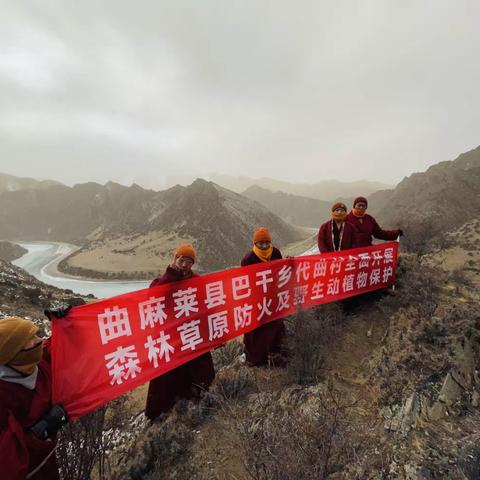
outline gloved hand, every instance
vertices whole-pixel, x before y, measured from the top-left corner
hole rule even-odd
[[[44,310],[44,313],[50,321],[51,321],[56,318],[63,318],[67,316],[72,307],[73,306],[69,305],[64,307],[60,307],[56,309],[48,309]]]
[[[49,438],[54,438],[60,428],[68,423],[68,415],[60,404],[53,404],[49,411],[43,414],[42,416],[30,429],[36,437],[42,440],[46,440]]]

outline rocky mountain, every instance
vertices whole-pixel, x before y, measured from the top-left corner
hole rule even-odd
[[[378,213],[378,219],[389,225],[400,225],[406,232],[405,243],[418,248],[433,239],[441,239],[444,233],[480,216],[480,146],[473,150],[462,154],[454,160],[441,162],[431,167],[423,173],[416,173],[404,179],[389,195],[389,199]]]
[[[0,237],[8,239],[63,241],[82,245],[83,249],[73,255],[71,261],[63,262],[62,267],[69,272],[97,277],[97,272],[124,278],[141,278],[147,271],[149,276],[168,261],[175,245],[183,241],[193,242],[201,252],[201,269],[214,270],[237,264],[245,250],[249,247],[253,230],[260,225],[269,226],[276,242],[280,246],[302,239],[302,233],[265,208],[246,198],[210,182],[198,179],[188,187],[176,186],[161,192],[146,190],[136,185],[127,187],[111,182],[104,185],[89,183],[69,187],[61,185],[54,185],[48,188],[10,191],[0,194]]]
[[[183,235],[188,235],[196,239],[213,255],[225,256],[230,259],[229,251],[242,245],[248,249],[254,229],[261,225],[268,226],[277,244],[282,245],[300,239],[299,234],[290,226],[266,208],[237,194],[210,182],[198,179],[188,187],[176,190],[177,196],[164,211],[151,224],[161,229],[166,226]],[[219,243],[224,246],[219,249]],[[238,257],[238,251],[233,254]]]
[[[239,264],[240,259],[250,246],[253,232],[258,226],[265,225],[271,230],[275,244],[282,246],[301,239],[306,236],[257,203],[212,183],[199,179],[187,187],[177,186],[155,195],[151,201],[155,207],[146,219],[140,234],[125,236],[119,239],[117,235],[104,236],[101,240],[92,241],[61,265],[63,269],[71,273],[94,276],[95,265],[110,263],[110,271],[115,270],[118,278],[144,278],[163,268],[170,262],[172,251],[180,242],[192,242],[199,251],[199,261],[196,267],[201,271],[213,271]]]
[[[368,196],[379,190],[391,189],[394,186],[378,182],[374,182],[366,180],[362,180],[353,182],[343,182],[336,180],[329,180],[321,181],[311,184],[298,184],[267,178],[234,177],[224,175],[212,174],[210,177],[212,181],[228,189],[239,193],[243,192],[254,185],[273,191],[280,191],[295,195],[331,202],[340,197],[354,198],[359,195]]]
[[[324,201],[292,194],[285,193],[281,191],[272,191],[257,185],[253,185],[243,192],[242,195],[261,204],[287,222],[296,225],[316,228],[324,221],[330,217],[330,209],[331,203]]]
[[[19,258],[27,252],[27,250],[19,245],[15,244],[5,241],[0,241],[0,259],[7,262],[10,262]]]
[[[50,180],[38,180],[31,178],[25,178],[17,177],[12,175],[4,174],[0,173],[0,194],[4,192],[14,191],[21,190],[33,190],[44,189],[56,185],[62,185],[61,183],[56,181]]]
[[[0,237],[11,239],[53,240],[71,242],[81,241],[97,229],[107,232],[135,231],[144,228],[145,221],[152,214],[155,192],[146,190],[134,185],[127,187],[110,182],[103,186],[96,183],[87,183],[73,186],[55,185],[41,189],[28,189],[4,192],[0,197]]]

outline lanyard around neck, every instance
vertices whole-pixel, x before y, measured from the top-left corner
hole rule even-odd
[[[342,226],[340,228],[339,236],[339,240],[338,249],[335,247],[334,230],[335,225],[334,224],[335,221],[332,218],[332,233],[331,231],[332,239],[332,243],[334,251],[340,251],[341,249],[342,241],[343,237],[344,229],[345,222],[342,222]]]

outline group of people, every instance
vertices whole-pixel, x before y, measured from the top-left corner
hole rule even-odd
[[[208,389],[215,377],[212,355],[208,352],[152,380],[149,385],[145,413],[148,418],[153,421],[163,413],[168,412],[179,398],[198,398],[202,392]],[[270,361],[279,362],[282,352],[282,342],[285,332],[285,328],[282,320],[277,320],[263,325],[244,335],[245,362],[249,366],[258,366],[265,365]],[[179,247],[175,253],[171,265],[167,266],[165,273],[152,281],[150,287],[161,285],[198,276],[192,269],[196,259],[196,252],[192,245],[186,244]],[[252,249],[241,259],[241,266],[245,266],[273,260],[281,259],[282,255],[279,249],[273,246],[271,234],[267,228],[261,227],[254,232]]]
[[[341,202],[334,203],[331,208],[331,219],[321,225],[318,234],[318,250],[322,253],[346,250],[354,248],[370,246],[373,238],[389,241],[395,240],[404,233],[401,229],[389,230],[385,230],[380,227],[374,217],[366,213],[368,202],[365,197],[358,197],[354,200],[352,209],[348,214],[346,205]]]
[[[50,340],[44,341],[37,336],[38,328],[31,321],[14,316],[0,320],[0,469],[4,480],[22,480],[26,478],[54,480],[60,478],[55,456],[55,439],[57,431],[67,422],[67,416],[60,406],[51,404],[52,378],[50,362]],[[215,377],[212,355],[208,352],[152,380],[149,385],[145,413],[152,422],[163,413],[169,412],[179,398],[196,399],[209,388]],[[363,196],[354,200],[353,210],[349,214],[344,203],[335,203],[332,207],[331,219],[321,225],[318,235],[318,245],[320,253],[336,251],[371,245],[372,237],[384,240],[392,240],[403,234],[401,230],[382,230],[374,218],[366,213],[368,202]],[[281,366],[285,363],[283,344],[286,330],[282,319],[261,325],[243,336],[246,365],[253,367],[270,363]],[[185,244],[176,249],[171,264],[167,266],[165,273],[152,281],[150,288],[198,276],[193,270],[197,255],[193,245]],[[254,232],[251,250],[241,259],[241,266],[282,259],[282,252],[272,244],[272,236],[267,228],[261,227]],[[50,320],[64,316],[68,313],[68,309],[45,311]]]

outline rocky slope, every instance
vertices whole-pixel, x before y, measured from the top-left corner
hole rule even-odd
[[[32,319],[41,326],[44,331],[49,331],[49,322],[45,317],[43,313],[44,309],[66,304],[75,305],[84,303],[85,299],[74,294],[69,290],[64,290],[44,284],[23,270],[3,260],[0,260],[0,319],[6,316],[19,316]]]
[[[178,186],[155,195],[152,201],[155,206],[146,220],[136,232],[129,235],[114,234],[112,228],[107,236],[104,231],[98,239],[95,231],[89,236],[90,242],[60,265],[60,269],[69,273],[91,276],[107,276],[119,278],[144,278],[149,277],[161,270],[170,262],[172,253],[178,244],[184,242],[192,242],[198,250],[199,258],[196,269],[203,272],[213,271],[239,264],[240,259],[250,246],[253,232],[257,227],[263,225],[269,228],[277,245],[281,247],[287,244],[304,238],[308,235],[294,228],[262,206],[233,192],[225,189],[213,183],[198,179],[192,185],[185,187]]]
[[[5,261],[10,262],[19,258],[25,254],[27,250],[19,245],[10,242],[4,241],[0,241],[0,259]]]
[[[238,344],[232,342],[214,354],[218,374],[210,393],[198,404],[183,402],[165,419],[144,428],[130,445],[110,457],[116,479],[136,479],[173,478],[291,480],[314,478],[370,480],[376,479],[431,480],[442,478],[476,480],[480,472],[480,450],[478,446],[480,422],[480,382],[477,371],[480,366],[480,319],[476,306],[478,294],[451,274],[425,265],[415,255],[401,258],[396,292],[371,294],[342,304],[323,305],[288,320],[289,365],[286,369],[270,368],[250,369],[238,361]]]
[[[135,185],[127,187],[110,182],[103,186],[95,183],[76,185],[72,188],[60,185],[42,189],[30,189],[10,191],[0,194],[0,236],[7,238],[20,238],[24,240],[47,240],[62,241],[82,245],[83,249],[59,266],[66,272],[96,277],[144,278],[161,269],[168,263],[175,246],[184,241],[193,242],[200,251],[200,270],[207,271],[221,269],[238,263],[245,250],[249,247],[254,229],[262,225],[268,226],[279,246],[299,240],[306,236],[263,207],[248,199],[210,182],[198,180],[188,187],[176,186],[161,192],[147,190]]]
[[[435,480],[441,478],[456,480],[475,480],[480,476],[480,378],[480,319],[478,311],[478,291],[458,269],[444,270],[430,264],[429,256],[403,255],[400,260],[396,290],[363,296],[351,301],[321,306],[288,319],[289,366],[284,369],[269,367],[250,369],[237,360],[242,348],[236,341],[214,352],[217,376],[210,393],[197,404],[182,401],[168,417],[152,425],[144,422],[140,414],[144,406],[146,390],[142,387],[111,406],[105,426],[106,464],[117,479],[223,479],[227,478],[272,480],[325,479],[366,479]],[[8,263],[0,261],[0,316],[17,315],[31,317],[48,333],[49,325],[43,318],[42,309],[51,304],[84,302],[68,292],[47,286]],[[69,432],[81,447],[86,428],[99,427],[94,417]],[[71,463],[71,450],[59,449],[63,466]],[[468,227],[468,236],[478,231],[475,223]]]
[[[414,174],[404,179],[394,190],[386,204],[378,213],[379,220],[388,225],[400,225],[406,232],[404,242],[414,249],[427,249],[429,243],[433,240],[442,238],[442,234],[467,222],[479,217],[480,205],[480,147],[460,155],[456,160],[441,162],[429,168],[426,172]]]
[[[7,238],[20,238],[24,240],[49,240],[71,242],[81,242],[95,231],[99,235],[107,235],[112,232],[126,233],[146,228],[146,221],[158,205],[161,209],[161,198],[155,202],[155,192],[144,190],[136,186],[126,187],[113,183],[108,183],[104,186],[94,183],[86,183],[71,187],[56,185],[41,189],[28,189],[5,192],[0,195],[0,236]]]

